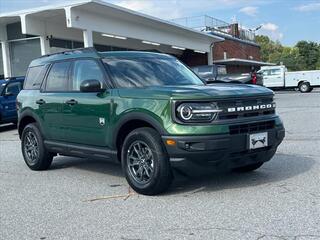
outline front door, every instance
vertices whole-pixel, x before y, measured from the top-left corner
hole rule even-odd
[[[9,82],[3,91],[2,94],[3,99],[2,103],[3,107],[2,118],[9,121],[10,120],[15,119],[17,118],[16,101],[17,96],[22,88],[22,83],[20,82]]]
[[[110,112],[111,92],[107,91],[103,93],[88,93],[80,92],[80,85],[83,80],[99,80],[102,86],[106,86],[104,72],[99,62],[93,59],[74,60],[70,76],[69,88],[70,92],[65,95],[66,99],[63,105],[63,127],[65,131],[65,138],[67,142],[81,144],[97,146],[107,146],[106,137],[110,120]]]
[[[273,69],[263,70],[263,85],[266,87],[275,88],[280,87],[284,87],[284,76],[282,73],[281,69],[277,68],[279,69]]]

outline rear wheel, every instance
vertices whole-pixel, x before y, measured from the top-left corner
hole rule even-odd
[[[139,128],[129,133],[124,142],[121,155],[122,163],[122,167],[129,185],[137,192],[146,195],[155,195],[165,191],[170,185],[172,181],[172,174],[168,156],[164,147],[160,136],[154,129],[148,128]]]
[[[45,170],[49,168],[52,162],[54,154],[48,152],[45,148],[42,136],[39,129],[38,128],[37,124],[33,123],[31,123],[26,126],[23,130],[21,139],[21,143],[22,153],[25,161],[29,168],[33,170]]]
[[[262,163],[254,163],[256,164],[252,164],[245,166],[233,169],[234,172],[242,173],[246,172],[250,172],[255,170],[259,168],[264,164]]]
[[[299,91],[302,93],[306,93],[311,91],[311,88],[309,83],[307,82],[304,82],[300,83],[299,87]]]

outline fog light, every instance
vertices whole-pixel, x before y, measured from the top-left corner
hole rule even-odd
[[[167,139],[169,140],[166,140],[166,144],[172,146],[172,145],[176,145],[176,141],[171,139]]]

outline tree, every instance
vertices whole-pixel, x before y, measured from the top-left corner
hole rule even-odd
[[[268,36],[261,35],[257,35],[256,37],[256,41],[261,47],[261,59],[264,61],[269,62],[274,58],[269,56],[276,55],[282,51],[282,47],[280,43],[272,41]]]
[[[304,41],[300,41],[293,47],[288,47],[282,46],[280,42],[272,41],[269,37],[261,35],[257,35],[256,38],[256,42],[260,45],[261,49],[261,58],[263,61],[270,62],[278,64],[282,63],[287,66],[288,69],[292,71],[305,70],[309,70],[320,69],[320,44],[313,42]]]
[[[307,69],[311,70],[316,69],[317,62],[319,61],[320,56],[320,52],[319,45],[316,43],[314,42],[300,41],[296,44],[296,46],[299,50],[299,52],[302,57],[306,63],[306,65]]]

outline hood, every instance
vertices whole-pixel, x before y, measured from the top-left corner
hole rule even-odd
[[[245,97],[250,96],[273,95],[273,91],[263,87],[255,85],[237,84],[232,84],[217,83],[213,84],[200,86],[196,85],[188,86],[157,86],[141,88],[119,89],[119,94],[121,97],[136,98],[168,99],[193,99],[234,98]]]

